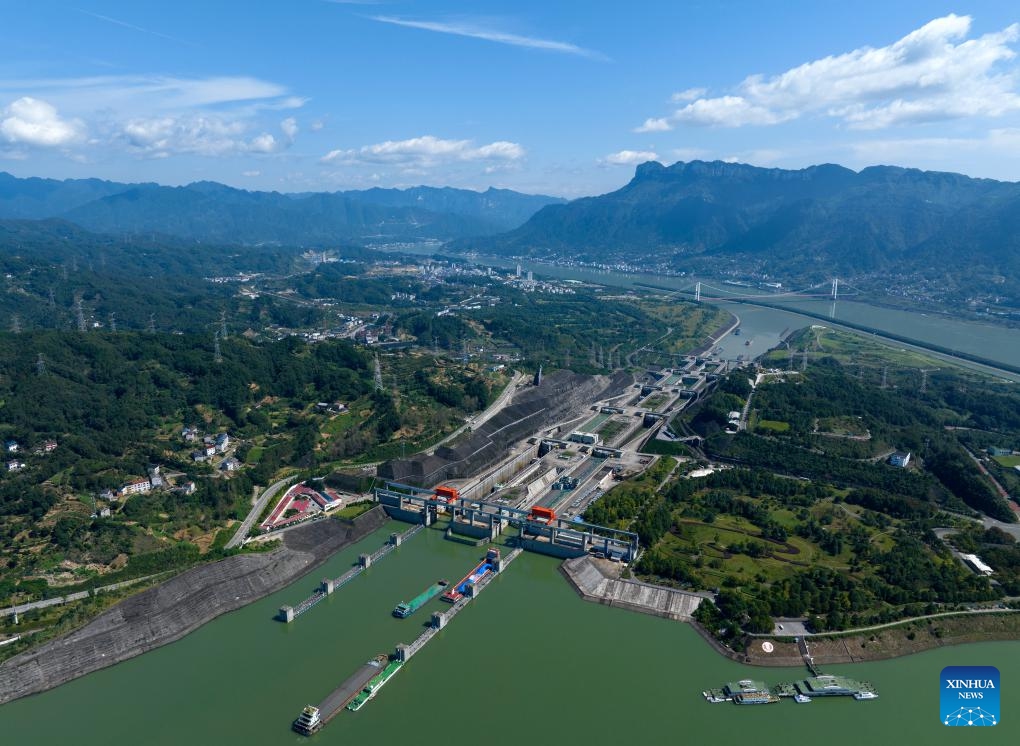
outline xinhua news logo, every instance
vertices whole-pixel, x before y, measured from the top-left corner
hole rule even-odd
[[[1000,719],[1000,678],[998,669],[991,666],[950,666],[942,669],[941,676],[940,718],[944,726],[993,726],[998,724]]]

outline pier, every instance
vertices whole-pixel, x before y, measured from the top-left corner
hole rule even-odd
[[[504,557],[497,558],[493,564],[493,572],[487,574],[476,584],[471,586],[468,593],[460,599],[447,611],[433,613],[430,627],[426,629],[413,641],[409,644],[401,644],[396,646],[395,657],[399,660],[406,662],[419,652],[438,632],[444,628],[503,571],[522,553],[521,548],[515,548]]]
[[[410,538],[424,529],[425,525],[417,525],[401,533],[393,533],[385,545],[370,554],[359,555],[358,564],[336,578],[325,578],[319,587],[309,596],[294,606],[284,606],[280,608],[276,618],[280,621],[290,623],[359,575],[366,569],[390,553],[404,541]]]

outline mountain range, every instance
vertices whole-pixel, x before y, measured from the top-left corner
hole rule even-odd
[[[373,189],[347,192],[288,194],[240,190],[214,182],[198,182],[177,188],[150,183],[126,184],[95,179],[63,180],[15,177],[0,171],[0,219],[63,219],[95,232],[121,235],[158,234],[202,242],[328,246],[342,241],[379,242],[438,240],[493,234],[517,227],[544,205],[563,202],[557,198],[491,188],[484,192],[450,188]]]
[[[731,267],[738,264],[771,273],[861,274],[922,271],[982,272],[993,278],[1012,280],[1020,273],[1020,184],[887,166],[868,167],[858,172],[830,163],[797,170],[769,169],[734,163],[692,161],[665,166],[653,161],[638,166],[632,180],[616,192],[544,207],[520,227],[501,235],[453,243],[451,248],[520,256],[570,257],[599,262],[640,261],[648,265]]]

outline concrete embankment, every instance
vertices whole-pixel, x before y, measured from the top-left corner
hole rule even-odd
[[[322,520],[288,532],[283,538],[284,546],[264,554],[242,554],[186,571],[168,581],[122,601],[83,627],[36,649],[18,655],[0,665],[0,704],[45,690],[177,640],[221,614],[237,609],[278,590],[321,564],[338,551],[382,526],[388,520],[381,507],[376,507],[352,521]]]
[[[679,621],[690,621],[693,613],[706,596],[632,580],[617,579],[607,576],[592,558],[586,556],[567,560],[561,566],[561,570],[570,583],[585,600]]]

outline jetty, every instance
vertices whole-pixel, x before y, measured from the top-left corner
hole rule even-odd
[[[403,532],[391,534],[385,545],[370,554],[363,554],[359,556],[357,565],[335,578],[324,578],[318,588],[309,596],[294,606],[282,606],[276,617],[280,622],[291,623],[300,615],[308,611],[330,595],[344,586],[372,565],[382,559],[408,539],[412,537],[424,529],[424,525],[417,525]]]

